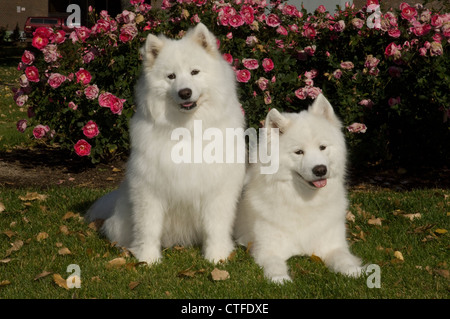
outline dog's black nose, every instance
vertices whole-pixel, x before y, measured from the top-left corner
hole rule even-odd
[[[319,177],[324,176],[327,172],[327,167],[324,165],[316,165],[312,170],[314,174],[315,175]]]
[[[189,99],[192,95],[192,90],[189,88],[183,88],[185,89],[181,89],[178,93],[179,97],[183,99],[184,100],[185,100]]]

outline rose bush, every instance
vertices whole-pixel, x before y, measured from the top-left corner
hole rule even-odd
[[[420,5],[401,4],[399,8],[384,8],[381,2],[381,16],[373,15],[379,1],[370,0],[360,11],[349,5],[333,13],[322,5],[312,14],[281,1],[251,0],[218,1],[196,0],[164,0],[160,9],[154,8],[140,0],[130,0],[130,7],[114,18],[105,11],[97,12],[91,8],[89,26],[79,27],[68,34],[46,28],[38,28],[34,34],[31,49],[25,51],[19,66],[25,73],[20,78],[20,88],[13,90],[16,104],[29,106],[30,124],[23,119],[16,125],[21,132],[31,127],[36,138],[53,141],[81,156],[89,156],[94,163],[128,152],[128,121],[134,112],[133,92],[140,65],[139,48],[149,33],[161,33],[173,38],[180,38],[188,28],[201,21],[216,35],[223,58],[235,69],[239,93],[249,126],[258,127],[270,108],[297,112],[306,108],[321,91],[325,94],[344,123],[352,155],[366,161],[395,158],[444,158],[449,155],[449,133],[448,118],[450,106],[449,46],[450,38],[450,13],[433,11]]]

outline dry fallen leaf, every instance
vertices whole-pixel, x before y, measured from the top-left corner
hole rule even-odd
[[[0,282],[0,287],[6,286],[12,283],[8,280],[4,280]]]
[[[10,238],[17,234],[16,232],[9,230],[7,230],[2,233],[4,234]]]
[[[1,213],[6,210],[6,209],[5,205],[1,202],[0,203],[0,213]]]
[[[37,279],[43,278],[51,274],[52,274],[52,272],[44,271],[43,272],[39,274],[34,277],[34,281],[39,280]]]
[[[9,258],[4,258],[6,259],[2,259],[1,258],[0,263],[4,263],[5,264],[10,262],[12,260]]]
[[[125,258],[119,257],[114,259],[113,259],[107,263],[106,267],[109,268],[118,268],[123,266],[127,263],[126,262]]]
[[[316,263],[323,264],[324,264],[323,260],[318,256],[314,254],[313,253],[310,257],[311,260]]]
[[[32,201],[36,200],[41,201],[45,200],[48,196],[49,195],[40,194],[36,192],[26,192],[28,193],[24,196],[19,196],[19,199],[23,201]]]
[[[403,217],[408,218],[412,221],[415,219],[419,219],[421,218],[421,214],[420,213],[416,213],[414,214],[406,214],[402,215]]]
[[[37,241],[39,241],[40,243],[40,241],[48,238],[49,236],[49,234],[45,232],[40,232],[36,237]]]
[[[350,212],[352,211],[347,211],[346,216],[346,220],[350,222],[355,222],[355,215]]]
[[[11,248],[6,251],[6,253],[5,257],[7,257],[13,252],[17,251],[22,248],[22,247],[24,243],[22,240],[18,240],[11,244],[12,246]]]
[[[211,273],[211,276],[214,281],[220,281],[225,280],[230,278],[230,277],[229,273],[225,270],[222,270],[215,268],[214,269]]]
[[[437,228],[439,229],[434,230],[434,233],[436,233],[440,235],[442,235],[448,232],[447,231],[446,229],[441,229]]]
[[[67,255],[71,254],[70,250],[66,247],[64,247],[60,249],[59,248],[58,253],[60,255]]]
[[[402,261],[404,261],[404,258],[401,252],[399,251],[395,251],[394,253],[394,257],[396,257],[398,259]]]
[[[368,220],[368,224],[372,225],[381,226],[382,224],[382,219],[380,218],[376,218],[373,216],[369,219]]]
[[[66,219],[73,218],[81,216],[77,213],[76,214],[72,212],[68,212],[61,218],[64,220],[68,220]]]
[[[450,274],[449,275],[449,270],[443,269],[434,269],[434,272],[439,275],[443,277],[448,279]]]
[[[94,222],[89,223],[88,227],[91,229],[96,230],[94,231],[99,231],[103,224],[105,220],[103,219],[97,219],[93,221]]]
[[[70,288],[68,288],[66,280],[61,277],[62,276],[58,274],[54,274],[53,277],[54,282],[60,287],[65,289],[67,290]]]
[[[59,231],[65,235],[68,235],[70,233],[67,226],[65,225],[61,225],[59,229],[61,230]]]
[[[140,283],[141,282],[134,281],[129,283],[129,288],[130,290],[134,290]]]

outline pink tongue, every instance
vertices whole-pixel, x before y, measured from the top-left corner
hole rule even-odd
[[[182,106],[188,108],[190,107],[195,103],[191,102],[189,103],[185,103],[181,104]]]
[[[320,188],[325,187],[327,184],[327,180],[325,179],[321,180],[319,180],[311,182],[313,183],[315,187]]]

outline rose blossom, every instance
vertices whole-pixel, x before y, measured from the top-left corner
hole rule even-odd
[[[401,98],[399,97],[393,98],[395,97],[391,97],[390,99],[389,97],[388,103],[390,107],[391,107],[400,103],[401,102]]]
[[[71,100],[68,104],[68,107],[73,110],[77,110],[78,106],[79,105],[77,105],[72,101]]]
[[[22,74],[19,78],[19,83],[21,87],[25,87],[24,88],[29,86],[29,82],[27,76],[24,74]]]
[[[85,42],[85,40],[89,37],[91,30],[84,26],[82,26],[80,27],[75,28],[76,35],[77,39],[81,41],[81,42]]]
[[[99,134],[99,130],[97,125],[94,121],[90,120],[83,128],[83,133],[86,137],[91,139]]]
[[[364,26],[364,20],[357,18],[355,18],[351,20],[351,23],[355,28],[360,29]]]
[[[58,73],[52,73],[49,77],[47,82],[53,89],[57,88],[67,79],[66,76],[62,75]]]
[[[76,72],[77,83],[81,82],[83,85],[87,85],[91,81],[92,77],[89,71],[85,70],[82,68],[80,68],[78,72]]]
[[[46,133],[50,131],[50,128],[47,126],[46,126],[39,124],[33,130],[33,134],[36,139],[40,139],[44,137],[46,134]]]
[[[357,103],[360,105],[364,106],[368,108],[372,108],[374,104],[373,101],[372,101],[369,99],[364,99],[359,102]]]
[[[22,94],[18,96],[17,97],[15,100],[16,104],[21,107],[22,106],[26,103],[28,99],[28,95]]]
[[[255,46],[259,41],[257,38],[258,37],[252,36],[248,36],[246,40],[246,44],[251,47]]]
[[[90,155],[91,147],[91,146],[86,140],[82,139],[81,138],[74,146],[75,152],[80,156],[86,156]]]
[[[267,89],[268,87],[269,80],[263,77],[260,77],[256,82],[259,88],[263,91]]]
[[[121,114],[123,107],[123,103],[127,100],[125,99],[121,99],[108,92],[104,93],[102,93],[98,98],[99,104],[100,106],[110,108],[112,113],[117,114]]]
[[[44,55],[44,60],[48,63],[55,62],[58,58],[62,56],[57,52],[57,45],[53,44],[50,44],[43,48],[42,51]]]
[[[401,16],[405,19],[409,21],[410,21],[417,16],[417,12],[415,8],[408,5],[404,5],[402,10],[401,12]]]
[[[19,132],[24,133],[25,129],[26,131],[27,125],[27,120],[23,119],[21,120],[20,120],[16,123],[16,127]]]
[[[262,62],[262,66],[263,66],[265,72],[269,72],[270,71],[274,68],[274,64],[272,60],[269,58],[264,58]]]
[[[394,59],[397,59],[401,57],[401,50],[400,52],[401,46],[399,45],[397,45],[393,42],[392,42],[386,47],[385,51],[385,55],[388,56],[394,56]]]
[[[35,58],[35,57],[33,53],[27,50],[25,50],[22,56],[21,60],[24,64],[29,65],[30,65],[34,62]]]
[[[271,27],[278,27],[281,23],[281,21],[279,17],[275,14],[269,14],[266,19],[266,24]]]
[[[251,75],[250,71],[246,70],[236,70],[236,77],[237,81],[243,83],[247,83],[250,79]]]
[[[350,61],[345,61],[347,62],[341,62],[341,64],[340,65],[342,69],[346,69],[349,70],[353,68],[354,68],[354,64]]]
[[[246,24],[252,24],[254,20],[254,11],[252,7],[251,6],[243,5],[240,11],[240,15],[241,15]]]
[[[396,38],[400,37],[401,33],[401,31],[397,28],[390,28],[388,31],[389,36]]]
[[[364,65],[365,67],[369,68],[373,68],[377,67],[377,65],[381,61],[372,55],[367,55],[366,58]]]
[[[39,82],[39,76],[38,69],[34,66],[30,66],[25,69],[25,74],[28,80],[32,82]]]
[[[61,44],[65,41],[65,35],[66,35],[65,31],[61,30],[57,30],[51,37],[51,41],[52,43]]]
[[[92,100],[97,98],[98,96],[99,90],[98,86],[94,84],[94,85],[87,86],[84,91],[86,98]]]
[[[120,36],[119,34],[119,39],[123,42],[125,43],[130,41],[135,38],[138,32],[138,31],[135,24],[134,23],[130,23],[122,26]]]
[[[309,25],[305,25],[303,28],[304,30],[302,34],[304,36],[310,39],[312,39],[316,36],[316,32],[313,26]]]
[[[337,32],[342,32],[345,28],[345,22],[342,20],[340,20],[334,24],[333,29]]]
[[[365,133],[367,129],[366,125],[361,123],[354,123],[347,127],[347,130],[352,133]]]
[[[253,70],[258,68],[259,66],[258,61],[255,59],[244,59],[242,60],[244,67],[245,67],[250,70]]]
[[[241,26],[245,23],[244,19],[238,14],[236,14],[229,17],[228,20],[229,25],[235,28],[237,28]]]
[[[443,53],[443,48],[441,44],[441,43],[434,41],[431,43],[430,50],[430,55],[433,56],[442,55]]]
[[[313,99],[317,98],[317,97],[322,91],[321,89],[317,87],[313,87],[311,86],[306,88],[308,96]]]
[[[304,100],[306,99],[308,95],[307,90],[305,87],[297,89],[295,92],[294,92],[297,98],[302,99],[300,100]]]
[[[335,70],[333,73],[333,77],[336,79],[340,79],[342,75],[342,71],[339,69]]]
[[[232,64],[233,60],[233,59],[232,55],[228,53],[224,53],[223,56],[224,59],[227,63]]]

